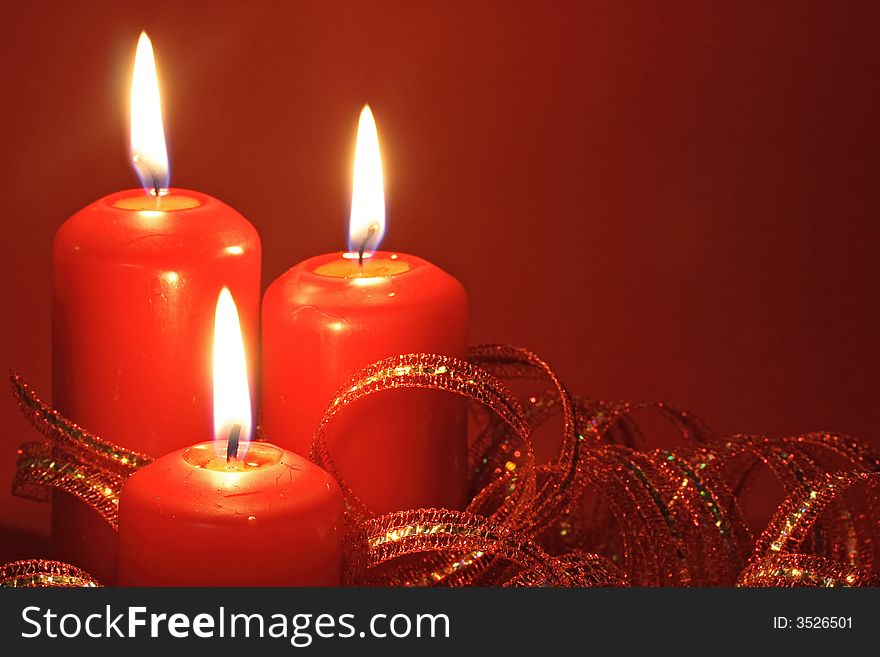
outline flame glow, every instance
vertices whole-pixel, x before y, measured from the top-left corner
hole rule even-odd
[[[152,45],[146,33],[142,32],[138,41],[132,82],[130,106],[130,140],[133,165],[143,187],[154,195],[166,193],[169,186],[169,168],[162,117],[158,80]]]
[[[227,442],[236,424],[240,427],[238,456],[242,458],[246,454],[252,431],[252,415],[246,358],[239,317],[236,305],[228,288],[223,288],[218,298],[215,315],[213,353],[214,407],[214,438],[218,453],[225,457]]]
[[[370,106],[365,105],[360,115],[355,153],[352,200],[349,228],[349,255],[355,257],[362,252],[364,257],[370,257],[377,248],[385,232],[385,208],[383,175],[377,128]]]

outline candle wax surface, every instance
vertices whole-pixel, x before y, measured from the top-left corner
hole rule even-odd
[[[251,447],[241,456],[230,458],[226,456],[222,441],[215,441],[218,443],[202,443],[184,450],[183,457],[186,462],[194,467],[217,472],[248,472],[275,465],[281,462],[284,451],[272,445],[263,443],[251,443]]]
[[[199,199],[178,193],[161,195],[142,194],[137,196],[126,196],[114,201],[113,206],[117,208],[134,211],[165,212],[192,209],[201,206]]]
[[[410,270],[412,266],[405,260],[400,258],[396,253],[387,257],[375,256],[364,259],[362,263],[358,261],[356,254],[343,254],[342,257],[324,263],[315,267],[314,272],[319,275],[336,278],[355,279],[366,279],[390,277]]]

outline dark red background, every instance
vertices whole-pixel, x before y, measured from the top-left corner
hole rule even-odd
[[[376,112],[385,162],[389,216],[386,247],[422,255],[459,277],[471,294],[474,342],[503,341],[530,346],[553,364],[572,388],[593,397],[667,400],[700,413],[720,431],[784,434],[824,428],[853,433],[879,445],[878,375],[878,157],[880,153],[880,3],[655,2],[152,2],[4,3],[0,26],[2,170],[4,320],[0,329],[1,364],[21,370],[39,391],[49,391],[51,239],[64,218],[100,195],[136,184],[127,160],[127,90],[138,31],[147,28],[156,47],[175,185],[200,189],[226,201],[251,219],[264,237],[264,283],[307,256],[344,248],[355,121],[364,101]],[[1,494],[0,523],[37,537],[34,544],[6,541],[0,559],[35,549],[46,527],[47,509]],[[32,435],[7,395],[1,402],[0,483],[10,481],[16,444]]]

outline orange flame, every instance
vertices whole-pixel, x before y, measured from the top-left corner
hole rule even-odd
[[[383,175],[377,128],[369,105],[365,105],[360,114],[355,154],[351,211],[349,226],[349,257],[370,257],[380,244],[385,231],[385,208]]]
[[[246,358],[238,311],[229,289],[224,287],[218,298],[215,315],[213,352],[214,402],[214,437],[218,452],[226,453],[226,447],[231,435],[238,433],[238,457],[243,456],[247,451],[252,431],[252,415]]]
[[[131,91],[130,124],[131,155],[134,168],[144,188],[156,195],[166,193],[169,186],[169,168],[162,116],[158,81],[152,45],[146,33],[141,32],[137,47]]]

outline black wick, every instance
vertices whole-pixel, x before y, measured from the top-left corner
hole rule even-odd
[[[160,184],[159,177],[152,167],[144,163],[143,166],[151,178],[153,187],[153,194],[158,198],[160,195],[161,188]],[[141,161],[138,155],[133,155],[133,162],[137,165],[141,165]]]
[[[359,266],[363,267],[364,252],[368,243],[374,235],[378,232],[379,226],[375,222],[368,227],[367,233],[360,246],[358,253],[358,260]]]
[[[227,463],[237,458],[241,429],[242,428],[240,424],[234,424],[230,430],[227,445],[227,452],[226,459]]]

